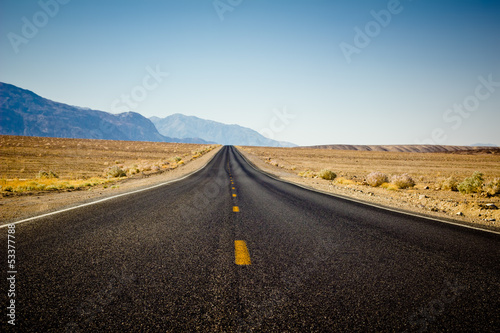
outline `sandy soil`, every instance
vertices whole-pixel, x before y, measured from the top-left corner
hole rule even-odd
[[[408,157],[395,155],[397,153],[388,153],[384,162],[383,152],[357,152],[322,150],[322,154],[316,150],[249,147],[238,147],[245,157],[259,168],[281,179],[307,187],[373,204],[403,211],[491,230],[500,231],[500,210],[491,208],[486,204],[492,204],[500,208],[500,197],[483,197],[479,195],[464,195],[458,192],[446,191],[437,188],[433,180],[440,176],[457,175],[469,175],[478,166],[486,168],[491,176],[497,176],[500,165],[497,160],[498,156],[473,157],[460,155],[413,153],[415,160],[409,161]],[[388,174],[410,170],[417,174],[418,181],[414,189],[392,190],[358,184],[368,170],[376,171],[380,168]],[[301,171],[319,169],[329,166],[332,171],[337,172],[340,177],[333,181],[316,178],[301,177],[297,174]],[[427,167],[422,167],[430,161],[435,160]],[[342,172],[335,168],[341,166]],[[332,154],[338,157],[332,159]]]
[[[112,186],[105,187],[101,186],[92,187],[87,190],[67,190],[63,192],[36,192],[20,195],[2,197],[0,200],[0,224],[4,224],[30,217],[85,203],[158,184],[175,179],[180,178],[201,168],[219,151],[221,146],[211,151],[196,159],[189,161],[175,169],[166,169],[155,173],[135,175],[125,179],[119,180]]]
[[[175,158],[187,162],[198,152],[212,145],[154,142],[102,140],[16,136],[0,135],[0,177],[7,179],[17,178],[22,179],[34,179],[40,170],[53,171],[62,179],[84,179],[90,177],[103,176],[106,169],[116,166],[126,169],[137,169],[149,171],[156,166],[166,169],[176,167]]]

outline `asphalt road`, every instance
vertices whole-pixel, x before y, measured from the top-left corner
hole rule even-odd
[[[195,332],[301,332],[402,331],[496,332],[500,331],[500,236],[388,211],[303,189],[271,178],[251,167],[233,147],[224,147],[205,169],[179,182],[16,225],[16,329],[25,332]],[[6,312],[8,285],[4,277],[2,292],[2,328],[13,329],[7,322]],[[235,240],[246,246],[250,257],[236,265]],[[6,271],[7,228],[1,228],[3,277]]]

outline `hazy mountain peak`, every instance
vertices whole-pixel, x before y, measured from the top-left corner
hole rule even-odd
[[[179,138],[198,137],[204,140],[226,145],[268,146],[275,147],[291,147],[296,145],[291,143],[275,141],[267,138],[254,130],[234,124],[230,125],[210,120],[206,120],[195,116],[188,116],[176,113],[164,118],[153,117],[148,118],[153,122],[160,133],[167,136],[174,136]]]

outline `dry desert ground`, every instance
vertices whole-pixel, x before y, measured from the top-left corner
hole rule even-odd
[[[500,230],[500,187],[500,149],[496,148],[446,153],[429,153],[343,150],[308,148],[285,148],[239,147],[246,157],[260,168],[282,179],[328,192],[383,206],[491,229]],[[483,182],[479,191],[475,193],[461,193],[455,187],[472,176],[476,171],[483,174]],[[414,181],[415,185],[407,188],[400,188],[390,181],[391,177],[406,174]],[[367,175],[376,172],[387,175],[388,182],[376,187],[367,184]],[[321,179],[321,170],[331,170],[336,176],[334,180]]]
[[[108,196],[159,183],[180,177],[201,167],[221,147],[214,145],[100,140],[12,136],[0,136],[0,219],[2,223],[21,218],[48,212],[80,202]]]

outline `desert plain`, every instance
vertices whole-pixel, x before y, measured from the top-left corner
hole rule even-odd
[[[500,230],[500,191],[498,187],[500,179],[500,148],[494,148],[441,152],[364,151],[358,150],[304,148],[237,147],[245,157],[257,167],[283,180],[336,195],[389,208],[493,230]],[[0,217],[3,223],[52,211],[61,208],[145,187],[181,177],[202,167],[220,149],[218,145],[74,139],[15,136],[0,136]],[[480,190],[470,193],[461,192],[455,187],[479,172],[483,175]],[[392,177],[404,174],[411,178],[415,184],[403,189],[391,183]],[[387,182],[379,186],[372,186],[367,183],[367,175],[375,172],[387,175]],[[331,179],[323,179],[321,173],[326,170],[336,176]]]
[[[219,145],[124,141],[15,136],[0,136],[0,221],[4,223],[49,212],[65,207],[146,187],[181,177],[202,167],[218,150]]]
[[[281,179],[326,192],[385,207],[484,228],[500,230],[500,197],[499,193],[500,169],[500,148],[489,148],[453,151],[444,153],[423,152],[371,151],[307,148],[239,147],[240,151],[256,166]],[[405,174],[411,177],[415,185],[408,188],[399,188],[389,182],[380,186],[371,186],[366,183],[367,176],[374,172],[383,173],[389,178]],[[450,188],[450,180],[457,185],[472,177],[475,172],[483,174],[483,182],[480,191],[473,193],[463,193],[454,188]],[[331,171],[337,176],[332,180],[322,179],[320,174],[323,169]]]

